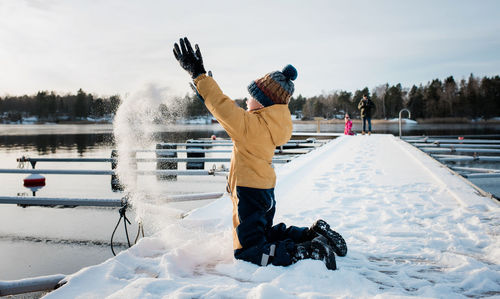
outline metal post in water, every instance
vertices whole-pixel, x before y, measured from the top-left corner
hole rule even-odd
[[[165,151],[163,152],[159,150],[177,150],[177,146],[170,144],[156,144],[156,158],[177,158],[177,151]],[[178,162],[157,162],[156,167],[159,170],[174,170],[178,169]],[[158,180],[176,180],[178,175],[160,175],[156,175]]]
[[[317,128],[316,133],[320,133],[320,129],[321,123],[322,118],[320,117],[315,117],[315,119],[317,122]]]
[[[120,182],[117,175],[116,174],[112,174],[111,177],[111,188],[113,192],[123,191],[124,189],[123,185]],[[114,149],[111,153],[111,168],[113,171],[116,170],[118,158],[118,151]]]
[[[197,149],[204,150],[206,149],[204,145],[203,146],[203,141],[195,140],[187,140],[186,150],[187,149]],[[186,165],[186,169],[204,169],[206,163],[202,162],[187,162]],[[187,158],[205,158],[205,153],[203,152],[198,153],[192,152],[187,152]]]
[[[408,118],[411,118],[411,113],[408,109],[404,108],[400,110],[399,115],[399,138],[401,138],[402,134],[402,113],[403,111],[407,111],[408,113]]]

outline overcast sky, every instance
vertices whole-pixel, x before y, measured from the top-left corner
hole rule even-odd
[[[290,63],[298,69],[295,95],[313,96],[337,90],[353,91],[367,87],[372,88],[385,83],[393,84],[400,83],[405,87],[426,83],[435,78],[443,79],[452,74],[457,81],[472,73],[478,77],[500,75],[500,1],[438,1],[323,1],[309,0],[257,1],[179,0],[175,1],[83,0],[0,0],[0,95],[33,94],[40,90],[75,93],[79,89],[98,95],[127,95],[150,84],[171,90],[172,95],[183,95],[190,91],[188,85],[190,78],[179,66],[172,53],[173,43],[183,36],[200,45],[207,71],[211,70],[224,92],[232,98],[241,98],[247,96],[246,86],[253,80]]]

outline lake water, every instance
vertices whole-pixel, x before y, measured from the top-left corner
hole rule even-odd
[[[59,273],[66,274],[74,273],[83,267],[100,263],[112,257],[110,247],[110,236],[119,217],[118,209],[81,207],[71,208],[22,207],[0,203],[0,280],[8,280]],[[21,156],[63,158],[93,157],[108,158],[114,146],[112,125],[0,125],[0,168],[14,169],[19,165],[15,160]],[[37,197],[100,198],[122,198],[125,194],[111,190],[110,178],[106,176],[74,175],[45,175],[47,181],[46,186],[35,192]],[[176,181],[158,181],[155,176],[143,176],[138,178],[140,186],[150,186],[154,184],[159,196],[171,194],[213,192],[223,192],[225,184],[225,177],[179,176]],[[156,128],[155,140],[159,142],[182,142],[194,138],[207,138],[213,135],[220,137],[228,137],[219,124],[209,125],[182,125],[160,126]],[[459,135],[500,134],[500,125],[485,125],[442,124],[438,125],[403,125],[404,135]],[[33,196],[33,190],[23,187],[23,179],[27,174],[0,174],[0,196]],[[71,163],[39,162],[35,167],[39,169],[87,169],[110,170],[110,163]],[[180,212],[185,212],[211,201],[198,201],[169,204]],[[398,123],[373,125],[373,132],[398,134]],[[115,250],[124,250],[126,239],[121,225],[115,238],[118,245]],[[321,125],[322,132],[343,132],[343,124]],[[293,130],[315,132],[316,124],[311,125],[295,125]],[[155,163],[146,163],[137,167],[143,169],[155,169]],[[129,230],[133,239],[138,226],[134,223]],[[128,214],[129,219],[134,220],[133,212]],[[359,125],[355,123],[354,130],[360,131]],[[179,169],[186,167],[180,164]]]

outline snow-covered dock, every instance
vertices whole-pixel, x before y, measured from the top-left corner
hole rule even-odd
[[[320,261],[306,260],[289,267],[261,267],[232,259],[231,203],[227,196],[194,211],[182,220],[167,216],[168,210],[155,206],[148,211],[149,220],[159,230],[154,236],[143,239],[135,246],[102,264],[86,268],[68,277],[68,284],[49,294],[47,298],[171,298],[258,298],[377,297],[382,298],[407,297],[458,298],[500,296],[500,204],[494,199],[485,197],[463,179],[435,160],[409,144],[391,135],[373,135],[369,136],[342,136],[323,146],[284,165],[277,166],[278,181],[276,190],[277,206],[276,221],[307,227],[316,219],[323,218],[345,237],[349,247],[347,257],[337,258],[338,271],[328,271]]]

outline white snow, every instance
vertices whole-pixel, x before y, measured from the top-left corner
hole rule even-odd
[[[276,189],[277,211],[275,221],[302,226],[309,226],[318,218],[324,219],[346,238],[349,250],[347,256],[337,258],[338,271],[328,271],[321,261],[305,260],[288,267],[260,267],[246,262],[234,260],[232,255],[231,204],[227,196],[194,211],[185,219],[177,219],[163,212],[159,206],[151,207],[149,220],[162,228],[151,237],[144,238],[135,246],[102,264],[86,268],[70,276],[66,285],[50,294],[46,298],[313,298],[337,297],[346,298],[400,298],[404,297],[453,298],[500,296],[500,206],[495,200],[480,196],[476,190],[436,161],[404,142],[390,135],[374,135],[368,136],[342,136],[307,155],[302,156],[283,166],[277,168],[278,181]]]
[[[402,123],[407,124],[418,124],[418,122],[414,120],[407,118],[403,118],[401,119]],[[393,119],[388,119],[389,122],[399,122],[399,118],[391,118]]]

